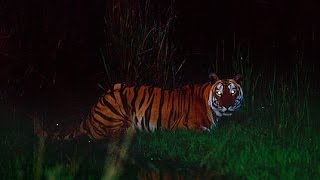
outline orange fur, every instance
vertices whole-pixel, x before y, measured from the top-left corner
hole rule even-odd
[[[50,136],[54,139],[69,139],[78,137],[83,135],[87,135],[91,138],[96,139],[104,139],[124,132],[129,128],[133,128],[136,130],[152,132],[161,129],[168,129],[172,130],[179,129],[188,129],[204,131],[209,130],[215,125],[215,121],[216,115],[208,103],[210,92],[214,91],[219,81],[215,83],[207,83],[200,85],[189,85],[185,86],[180,89],[168,90],[149,86],[129,87],[122,84],[115,84],[113,88],[107,91],[101,96],[97,102],[92,108],[88,117],[72,130],[64,133],[60,132],[50,133],[46,132],[37,125],[36,133],[40,135],[45,135]],[[227,95],[223,98],[218,99],[222,105],[224,99],[230,101],[226,103],[234,102],[231,95]],[[224,81],[230,81],[236,83],[232,78]],[[213,93],[216,97],[215,92]]]

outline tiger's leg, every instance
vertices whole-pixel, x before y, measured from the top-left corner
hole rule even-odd
[[[127,130],[132,124],[130,120],[125,116],[120,116],[114,117],[109,114],[107,110],[103,109],[102,108],[106,108],[108,107],[104,106],[100,109],[101,114],[97,111],[95,111],[95,106],[93,109],[90,114],[86,120],[85,125],[84,125],[88,135],[90,138],[99,140],[100,139],[119,139]]]
[[[189,127],[190,129],[201,132],[210,132],[210,128],[203,126],[196,125],[198,126],[193,126]]]
[[[189,114],[187,122],[188,126],[187,125],[188,129],[190,129],[202,132],[210,131],[212,123],[206,115],[206,113],[201,109],[197,109],[197,111],[193,111]]]

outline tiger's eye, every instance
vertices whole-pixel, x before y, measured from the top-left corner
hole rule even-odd
[[[235,90],[231,90],[231,93],[232,95],[236,93],[236,91]]]
[[[222,95],[222,92],[219,90],[217,90],[216,93],[219,97],[220,96]]]

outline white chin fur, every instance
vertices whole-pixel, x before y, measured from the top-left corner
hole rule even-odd
[[[231,113],[224,113],[221,115],[226,116],[231,116],[233,114]]]
[[[215,110],[214,111],[216,115],[216,116],[221,117],[224,115],[220,112],[221,111]]]

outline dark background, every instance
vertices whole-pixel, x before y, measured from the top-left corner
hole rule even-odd
[[[52,101],[58,104],[64,101],[86,101],[94,103],[95,97],[102,93],[99,84],[103,84],[106,75],[98,53],[109,44],[106,34],[105,17],[113,7],[111,1],[95,0],[91,1],[85,0],[31,0],[27,1],[9,0],[2,0],[0,4],[0,85],[2,103],[32,103]],[[320,36],[319,7],[316,0],[208,0],[195,1],[176,0],[174,4],[175,13],[174,32],[172,37],[175,41],[178,48],[176,58],[185,60],[180,80],[182,84],[190,82],[202,82],[207,81],[208,72],[216,71],[222,78],[238,72],[232,72],[231,63],[236,59],[242,58],[248,60],[256,73],[264,66],[266,73],[272,73],[275,65],[280,72],[288,72],[297,65],[302,64],[315,68],[319,68],[320,46]],[[155,19],[161,19],[164,11],[169,7],[171,1],[166,0],[156,1],[151,1]],[[250,49],[250,53],[236,54],[237,47],[246,50]],[[112,69],[116,74],[118,70],[116,65]],[[109,61],[119,61],[117,58]],[[125,81],[119,77],[118,81]]]

